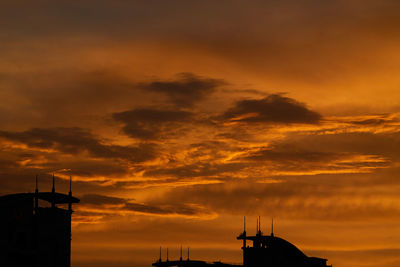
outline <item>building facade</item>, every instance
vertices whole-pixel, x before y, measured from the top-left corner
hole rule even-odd
[[[52,192],[38,192],[37,183],[35,193],[23,193],[0,196],[0,212],[1,216],[0,225],[0,261],[6,263],[2,266],[19,267],[70,267],[71,245],[71,216],[73,212],[72,207],[72,203],[79,203],[79,199],[72,196],[71,187],[71,180],[69,194],[64,194],[55,192],[53,176],[53,187]]]

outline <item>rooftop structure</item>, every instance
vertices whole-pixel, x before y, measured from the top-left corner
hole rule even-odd
[[[243,265],[235,265],[218,262],[208,263],[205,261],[193,260],[189,260],[189,251],[188,254],[187,260],[182,260],[182,250],[180,259],[171,261],[168,258],[168,252],[166,261],[162,261],[160,248],[160,259],[151,265],[158,267],[168,267],[172,266],[183,267],[211,266],[238,267],[332,267],[332,265],[327,265],[327,259],[306,256],[305,254],[294,245],[287,241],[274,235],[273,228],[273,222],[272,220],[271,235],[263,235],[261,228],[260,216],[257,220],[257,228],[256,235],[252,236],[248,236],[246,232],[245,219],[244,222],[244,231],[237,238],[238,240],[242,240],[243,244],[242,248],[243,252]],[[253,243],[251,247],[247,245],[247,241],[251,241]]]
[[[242,248],[243,252],[243,266],[248,267],[257,267],[261,266],[270,267],[284,267],[288,266],[305,267],[328,267],[327,263],[327,259],[306,256],[303,252],[294,245],[287,241],[274,235],[273,228],[273,222],[272,220],[271,235],[263,235],[261,228],[260,216],[257,221],[257,231],[255,236],[247,236],[244,220],[244,232],[237,237],[238,240],[243,240],[243,244]],[[246,246],[246,241],[248,240],[253,242],[253,246]]]
[[[244,267],[241,265],[236,265],[228,264],[220,262],[214,262],[210,263],[205,261],[197,260],[190,260],[189,257],[189,249],[188,247],[187,254],[187,259],[183,259],[182,256],[182,246],[181,248],[180,255],[180,259],[178,260],[174,260],[170,261],[168,257],[168,248],[167,251],[167,257],[166,261],[162,261],[161,254],[161,246],[160,248],[160,256],[159,260],[152,264],[153,266],[160,267],[170,267],[174,266],[181,267],[203,267],[210,266],[219,267],[217,266],[224,267]]]
[[[0,213],[2,218],[0,221],[0,257],[2,262],[6,262],[4,266],[17,267],[23,267],[27,266],[32,267],[70,267],[71,243],[71,216],[73,212],[72,207],[72,203],[79,203],[79,199],[72,196],[71,183],[71,177],[69,194],[55,193],[54,174],[52,192],[39,192],[38,187],[38,181],[36,176],[36,188],[35,193],[23,193],[0,196]],[[59,207],[65,204],[65,208]]]

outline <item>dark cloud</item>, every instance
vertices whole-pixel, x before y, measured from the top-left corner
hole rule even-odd
[[[204,209],[200,208],[197,206],[192,206],[187,204],[163,205],[151,205],[136,203],[127,203],[124,207],[124,209],[131,211],[146,213],[162,215],[174,214],[190,216],[193,216],[201,214],[208,213]]]
[[[272,94],[265,98],[258,100],[243,100],[236,103],[235,106],[225,112],[222,116],[223,119],[235,122],[258,123],[302,123],[313,124],[318,123],[321,119],[321,115],[316,112],[310,110],[303,104],[293,99],[277,94]]]
[[[100,181],[109,182],[113,179],[110,177],[122,177],[126,176],[129,172],[129,168],[130,162],[127,163],[121,160],[109,159],[110,158],[102,159],[92,159],[86,157],[82,158],[66,159],[59,160],[55,159],[54,161],[50,159],[47,163],[43,163],[42,166],[46,168],[50,172],[53,170],[57,170],[57,173],[68,175],[90,178],[93,178],[90,180],[95,180],[96,177],[102,177],[97,180]]]
[[[353,121],[350,123],[361,125],[373,125],[371,126],[378,125],[382,125],[388,123],[388,121],[384,119],[368,119],[364,120],[358,121]]]
[[[228,163],[223,163],[219,164],[210,162],[201,163],[203,162],[198,162],[198,163],[169,168],[156,168],[149,170],[145,171],[144,175],[150,177],[154,176],[157,177],[163,176],[170,177],[189,178],[198,177],[202,177],[205,179],[211,179],[219,176],[225,173],[232,173],[237,172],[241,170],[247,166],[243,163],[234,163],[236,162]]]
[[[353,154],[327,152],[307,150],[287,149],[282,150],[278,147],[273,148],[261,148],[257,150],[253,150],[244,155],[235,158],[234,160],[241,162],[245,161],[254,169],[261,167],[267,163],[267,170],[287,173],[288,172],[308,172],[312,173],[324,170],[327,171],[343,171],[357,168],[361,169],[363,167],[378,167],[387,166],[387,162],[364,162],[360,160],[353,162],[354,161],[346,162],[341,162],[341,160],[345,160],[351,158]]]
[[[125,204],[127,200],[123,198],[107,196],[106,195],[92,194],[86,194],[80,197],[81,203],[81,204],[85,205],[89,204],[98,205],[110,204],[112,205]]]
[[[384,115],[374,118],[369,118],[357,120],[351,120],[350,123],[357,125],[372,126],[376,126],[383,125],[381,126],[389,125],[393,123],[397,123],[399,122],[398,118],[390,116],[393,114],[389,115]]]
[[[147,83],[141,83],[138,85],[139,87],[147,90],[164,94],[177,106],[184,107],[188,107],[212,94],[216,89],[218,87],[227,83],[222,80],[215,79],[209,78],[204,78],[191,73],[182,73],[177,75],[179,79],[170,81],[155,81]]]
[[[166,110],[146,108],[140,108],[113,114],[113,118],[117,121],[124,123],[123,129],[124,133],[134,138],[146,140],[149,140],[161,138],[166,138],[175,135],[181,128],[183,122],[188,122],[193,118],[193,114],[187,111],[173,110]]]
[[[94,194],[86,194],[80,197],[81,202],[81,206],[96,206],[115,205],[114,210],[123,211],[128,211],[144,213],[148,214],[165,215],[173,214],[191,216],[208,213],[201,206],[184,203],[170,205],[164,204],[157,204],[159,203],[150,204],[133,202],[132,199],[128,199],[117,197],[104,195]],[[93,216],[95,214],[86,214],[89,216]],[[82,212],[81,215],[85,215]]]
[[[129,110],[133,107],[142,107],[149,103],[154,106],[163,107],[167,106],[173,109],[177,107],[188,107],[196,102],[204,99],[215,90],[222,81],[209,78],[204,78],[189,73],[178,75],[178,80],[162,81],[139,82],[142,78],[128,76],[120,68],[108,69],[95,66],[84,71],[77,70],[73,68],[66,68],[62,70],[53,70],[41,69],[34,72],[14,73],[6,74],[4,79],[7,86],[4,90],[3,94],[7,95],[9,99],[0,109],[0,125],[4,129],[15,129],[15,125],[23,123],[27,128],[36,127],[72,127],[78,125],[83,125],[89,122],[92,125],[103,125],[101,119],[111,113],[117,111]],[[93,123],[93,117],[100,118],[97,122]],[[30,109],[31,113],[21,112],[25,109]],[[13,109],[17,104],[20,109]],[[18,99],[25,99],[22,103]]]
[[[81,128],[76,127],[70,128],[65,128],[60,127],[56,128],[34,128],[21,132],[0,131],[0,137],[13,141],[23,143],[30,147],[46,149],[54,149],[64,153],[73,154],[84,152],[89,152],[93,157],[104,158],[114,158],[126,160],[133,162],[143,162],[154,158],[155,156],[154,146],[149,144],[141,144],[135,147],[133,146],[108,145],[103,143],[91,133]]]

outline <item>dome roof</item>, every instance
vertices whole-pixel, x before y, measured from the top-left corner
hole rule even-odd
[[[265,244],[271,249],[275,251],[280,251],[286,255],[290,255],[291,257],[302,258],[307,258],[307,256],[299,249],[296,246],[289,242],[281,238],[273,236],[262,236],[261,238],[261,242]]]

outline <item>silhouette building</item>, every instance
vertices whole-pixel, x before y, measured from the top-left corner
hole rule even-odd
[[[180,259],[171,261],[168,258],[168,251],[166,261],[162,261],[160,248],[160,259],[151,265],[158,267],[167,267],[171,266],[184,267],[200,267],[204,266],[225,267],[332,267],[332,265],[327,265],[327,259],[306,256],[305,254],[294,245],[287,241],[274,235],[272,222],[272,230],[270,235],[263,235],[261,231],[260,222],[258,218],[256,235],[252,236],[247,236],[245,224],[244,222],[244,231],[237,238],[238,240],[242,240],[243,244],[242,248],[243,252],[243,265],[236,265],[219,262],[215,262],[209,263],[205,261],[193,260],[189,260],[189,252],[186,260],[182,260],[182,249]],[[247,245],[247,241],[252,241],[252,246]]]
[[[79,203],[79,199],[72,196],[70,177],[70,189],[68,194],[64,194],[55,192],[54,179],[53,175],[53,186],[51,192],[39,192],[37,178],[36,176],[36,188],[35,193],[22,193],[6,195],[0,197],[0,212],[1,216],[0,225],[0,262],[6,263],[0,266],[15,267],[70,267],[71,243],[71,216],[73,212],[72,207],[72,203]]]

